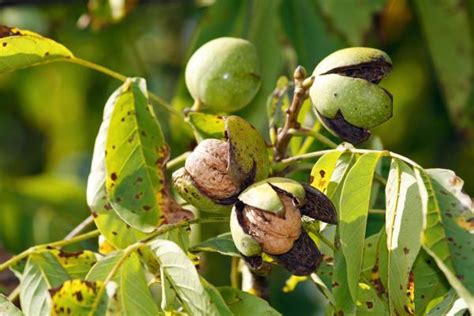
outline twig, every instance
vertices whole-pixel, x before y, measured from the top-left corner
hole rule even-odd
[[[93,222],[93,219],[92,214],[85,219],[68,234],[64,239],[65,240],[69,240],[76,236],[80,233],[88,226]]]
[[[51,247],[52,248],[61,247],[79,242],[96,237],[101,233],[97,230],[96,230],[74,237],[68,240],[62,240],[46,244],[34,246],[11,258],[2,264],[0,264],[0,271],[2,271],[9,267],[14,265],[25,258],[34,253]]]
[[[238,257],[232,257],[231,261],[231,265],[230,278],[232,288],[239,289],[240,289],[239,282],[239,268],[240,258]]]
[[[166,165],[166,169],[168,170],[172,170],[180,166],[184,163],[191,152],[189,151],[180,155],[169,161]]]
[[[314,81],[314,77],[310,77],[305,79],[306,75],[306,70],[302,66],[298,66],[293,74],[295,85],[295,89],[293,99],[291,104],[287,111],[284,125],[278,132],[275,145],[274,146],[274,158],[276,162],[285,158],[288,145],[293,135],[289,133],[290,129],[298,129],[300,126],[297,120],[299,112],[304,102],[308,96],[308,90]]]

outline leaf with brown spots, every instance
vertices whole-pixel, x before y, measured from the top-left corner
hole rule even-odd
[[[71,278],[70,277],[54,256],[48,251],[44,251],[44,252],[32,254],[28,259],[21,278],[20,289],[20,299],[22,311],[27,315],[46,315],[50,313],[51,305],[49,298],[48,290],[52,289],[60,285]]]
[[[385,302],[378,296],[376,291],[372,285],[360,281],[359,286],[357,302],[357,310],[356,314],[359,316],[372,315],[389,315],[387,302]]]
[[[463,224],[471,221],[474,216],[473,204],[471,198],[462,192],[464,182],[453,171],[444,169],[429,169],[419,171],[418,180],[423,187],[421,191],[423,199],[423,212],[425,219],[423,231],[423,247],[434,260],[451,285],[457,292],[460,297],[464,299],[469,306],[474,306],[474,278],[472,271],[474,264],[474,258],[472,254],[474,250],[474,229]],[[474,307],[470,312],[474,314]]]
[[[99,292],[104,285],[101,281],[96,282],[86,281],[78,279],[68,280],[58,287],[50,291],[52,302],[52,306],[51,315],[105,315],[107,308],[107,296],[105,291]],[[101,298],[97,296],[101,294]]]
[[[0,73],[12,71],[19,69],[38,65],[50,62],[63,60],[69,58],[73,58],[73,54],[64,46],[52,40],[32,32],[0,25]]]
[[[414,313],[414,304],[411,295],[407,295],[411,269],[421,247],[421,235],[423,218],[421,212],[422,204],[417,181],[414,172],[408,165],[401,161],[393,159],[386,187],[386,228],[388,256],[387,260],[388,282],[387,288],[392,310],[393,308],[401,315],[409,313]]]
[[[338,150],[334,150],[324,155],[320,158],[313,167],[311,173],[310,177],[311,177],[310,185],[325,193],[326,193],[331,180],[331,177],[336,167],[336,164],[343,152]]]
[[[61,265],[66,271],[72,279],[80,279],[84,278],[89,271],[92,266],[97,262],[96,254],[91,251],[86,250],[82,251],[74,252],[67,252],[60,250],[52,249],[54,250],[49,251],[54,255]]]
[[[122,86],[114,104],[106,139],[106,147],[107,153],[105,160],[107,174],[106,181],[106,190],[111,204],[120,218],[134,228],[142,232],[149,233],[163,222],[162,214],[167,206],[167,193],[164,181],[164,168],[169,155],[169,148],[165,142],[161,128],[148,102],[145,79],[135,78],[129,78]],[[142,193],[140,200],[135,198],[136,193]],[[125,121],[120,120],[125,117]]]

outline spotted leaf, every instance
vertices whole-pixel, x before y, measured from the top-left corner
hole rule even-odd
[[[42,64],[72,58],[73,54],[64,46],[52,40],[35,33],[25,30],[0,25],[0,73],[12,71],[19,69]]]

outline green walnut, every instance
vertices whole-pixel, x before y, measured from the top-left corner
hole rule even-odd
[[[214,113],[232,113],[248,105],[258,91],[261,83],[258,57],[256,49],[252,43],[243,39],[227,37],[223,37],[212,40],[200,47],[191,57],[186,67],[185,74],[185,79],[188,90],[196,102],[199,109]]]
[[[268,177],[269,167],[267,148],[265,142],[258,132],[248,122],[237,116],[222,117],[224,130],[222,134],[222,139],[215,139],[211,138],[202,140],[188,157],[184,166],[173,173],[173,181],[176,191],[189,203],[201,210],[207,212],[229,212],[241,191],[254,182]]]
[[[303,215],[332,224],[337,222],[335,208],[329,199],[323,193],[309,185],[300,183],[293,180],[282,178],[270,178],[251,185],[239,195],[238,200],[233,207],[231,215],[231,233],[236,246],[252,270],[258,271],[263,267],[262,253],[269,255],[277,262],[282,265],[294,275],[307,275],[315,271],[321,262],[322,256],[317,247],[302,227],[301,219]]]
[[[361,47],[354,47],[337,51],[328,56],[319,63],[313,73],[315,80],[310,90],[310,95],[316,114],[324,126],[331,132],[345,141],[352,143],[359,143],[366,140],[370,135],[370,129],[388,120],[392,115],[393,96],[378,84],[381,80],[389,74],[392,68],[391,58],[385,53],[377,49]]]

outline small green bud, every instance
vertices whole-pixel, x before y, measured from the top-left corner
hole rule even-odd
[[[314,71],[315,81],[310,90],[310,95],[316,114],[327,129],[337,136],[348,142],[357,143],[364,141],[370,136],[369,129],[381,124],[389,119],[392,115],[393,98],[390,93],[377,84],[390,73],[392,66],[390,57],[385,53],[377,49],[360,47],[341,49],[333,53],[320,62]]]
[[[301,220],[302,215],[332,223],[336,223],[336,214],[334,206],[327,197],[316,189],[292,180],[283,178],[270,178],[251,185],[239,195],[238,201],[233,207],[231,217],[231,231],[234,242],[237,248],[242,254],[245,260],[261,256],[262,252],[268,254],[294,274],[299,275],[306,275],[312,273],[320,263],[322,255],[302,227]]]
[[[223,126],[224,130],[222,133],[223,139],[215,139],[211,138],[202,140],[186,160],[184,167],[176,171],[173,175],[174,186],[179,194],[188,202],[203,211],[210,212],[229,212],[233,203],[237,200],[237,196],[249,185],[268,176],[268,155],[265,142],[258,132],[248,123],[240,117],[234,116],[217,118],[224,121],[218,126]]]
[[[256,49],[252,43],[246,40],[242,39],[227,37],[215,39],[201,46],[191,57],[186,67],[185,74],[185,79],[188,90],[198,104],[200,109],[215,113],[231,113],[241,109],[250,103],[258,91],[261,83],[258,57]]]

